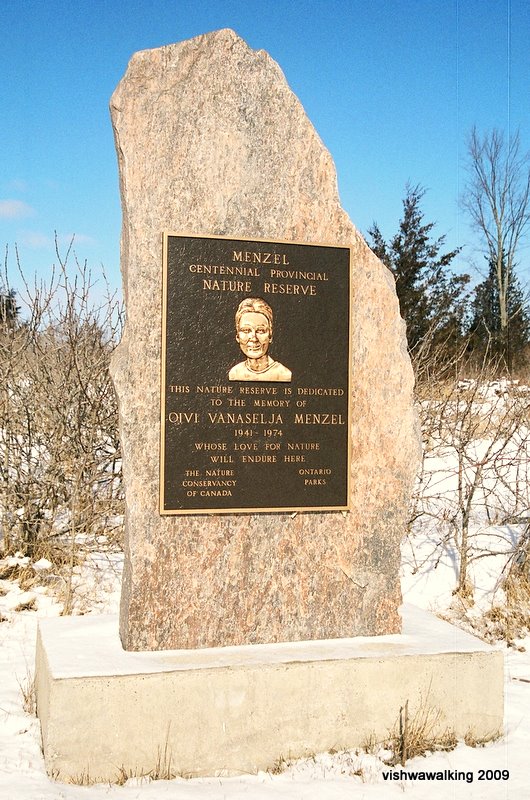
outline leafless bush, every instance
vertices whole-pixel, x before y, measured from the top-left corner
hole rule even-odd
[[[111,354],[119,338],[122,321],[121,306],[105,284],[103,295],[86,264],[80,264],[70,248],[63,259],[57,250],[58,267],[54,269],[48,283],[29,282],[17,261],[23,293],[20,299],[24,310],[16,324],[2,326],[0,336],[0,507],[4,554],[19,552],[35,560],[45,556],[55,565],[68,565],[71,574],[81,547],[97,541],[101,547],[116,543],[121,531],[122,491],[116,400],[108,369]],[[64,605],[69,610],[68,586]]]
[[[509,552],[514,545],[501,526],[524,520],[530,507],[529,462],[529,437],[530,391],[510,379],[494,379],[497,372],[495,363],[485,362],[473,378],[463,378],[465,364],[462,358],[460,364],[456,363],[453,379],[425,381],[419,385],[417,403],[421,421],[424,447],[422,468],[415,491],[410,527],[432,525],[434,551],[422,557],[426,560],[450,551],[457,568],[456,594],[467,601],[472,602],[473,588],[469,573],[470,565],[483,557]]]

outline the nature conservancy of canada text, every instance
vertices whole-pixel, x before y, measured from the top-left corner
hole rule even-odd
[[[467,771],[446,769],[437,771],[417,771],[401,769],[397,770],[390,770],[381,772],[385,781],[401,781],[408,780],[431,781],[464,781],[471,784],[475,779],[475,772],[470,770]],[[509,780],[509,770],[505,769],[479,769],[476,774],[476,779],[480,781],[505,781]]]

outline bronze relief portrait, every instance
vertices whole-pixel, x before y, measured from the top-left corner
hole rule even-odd
[[[273,331],[273,312],[270,306],[261,298],[246,298],[239,304],[235,317],[236,338],[245,359],[231,368],[228,375],[229,381],[256,381],[291,382],[292,374],[290,370],[278,361],[274,360],[268,351],[272,341]]]

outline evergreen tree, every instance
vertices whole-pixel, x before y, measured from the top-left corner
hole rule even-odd
[[[530,318],[528,304],[512,266],[511,275],[506,294],[507,324],[502,324],[500,293],[499,287],[503,282],[499,282],[497,258],[490,258],[488,274],[485,280],[476,287],[472,307],[472,318],[470,326],[472,351],[482,359],[486,353],[496,359],[502,367],[509,371],[523,365],[526,359],[528,346],[530,342]],[[506,270],[506,257],[502,253],[501,270]]]
[[[445,235],[433,240],[430,235],[436,223],[425,223],[420,204],[426,191],[420,186],[407,186],[403,206],[403,214],[398,231],[387,244],[375,222],[368,232],[372,241],[371,247],[374,252],[393,273],[402,316],[407,324],[407,339],[410,352],[413,356],[426,346],[440,345],[449,357],[455,349],[462,336],[467,303],[465,288],[469,280],[469,275],[456,275],[448,270],[450,264],[459,252],[460,248],[441,254],[445,239]]]

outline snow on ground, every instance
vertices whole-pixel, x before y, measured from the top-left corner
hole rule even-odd
[[[61,606],[42,588],[32,588],[30,599],[13,581],[0,581],[0,659],[0,797],[21,800],[100,800],[104,798],[130,800],[238,800],[245,797],[254,800],[335,800],[349,798],[376,800],[407,797],[413,800],[440,800],[465,798],[469,800],[530,799],[530,783],[527,764],[530,733],[530,637],[526,641],[527,651],[506,650],[506,730],[503,738],[484,747],[471,748],[461,742],[453,752],[436,753],[408,761],[405,769],[386,766],[377,756],[364,753],[321,754],[285,766],[281,774],[261,773],[255,776],[165,781],[130,779],[124,786],[103,784],[88,787],[52,782],[46,774],[40,748],[39,721],[23,709],[23,695],[32,678],[37,623],[40,617],[60,614]],[[85,612],[90,601],[98,613],[117,611],[119,592],[119,557],[106,558],[92,559],[76,578],[75,591],[77,606]],[[412,575],[407,560],[408,546],[404,543],[403,586],[406,599],[427,608],[441,608],[448,599],[447,588],[455,584],[452,560],[441,561],[435,570],[424,569],[423,573]],[[444,779],[428,780],[412,779],[413,772],[442,774]],[[18,611],[14,609],[29,602],[34,608]]]

